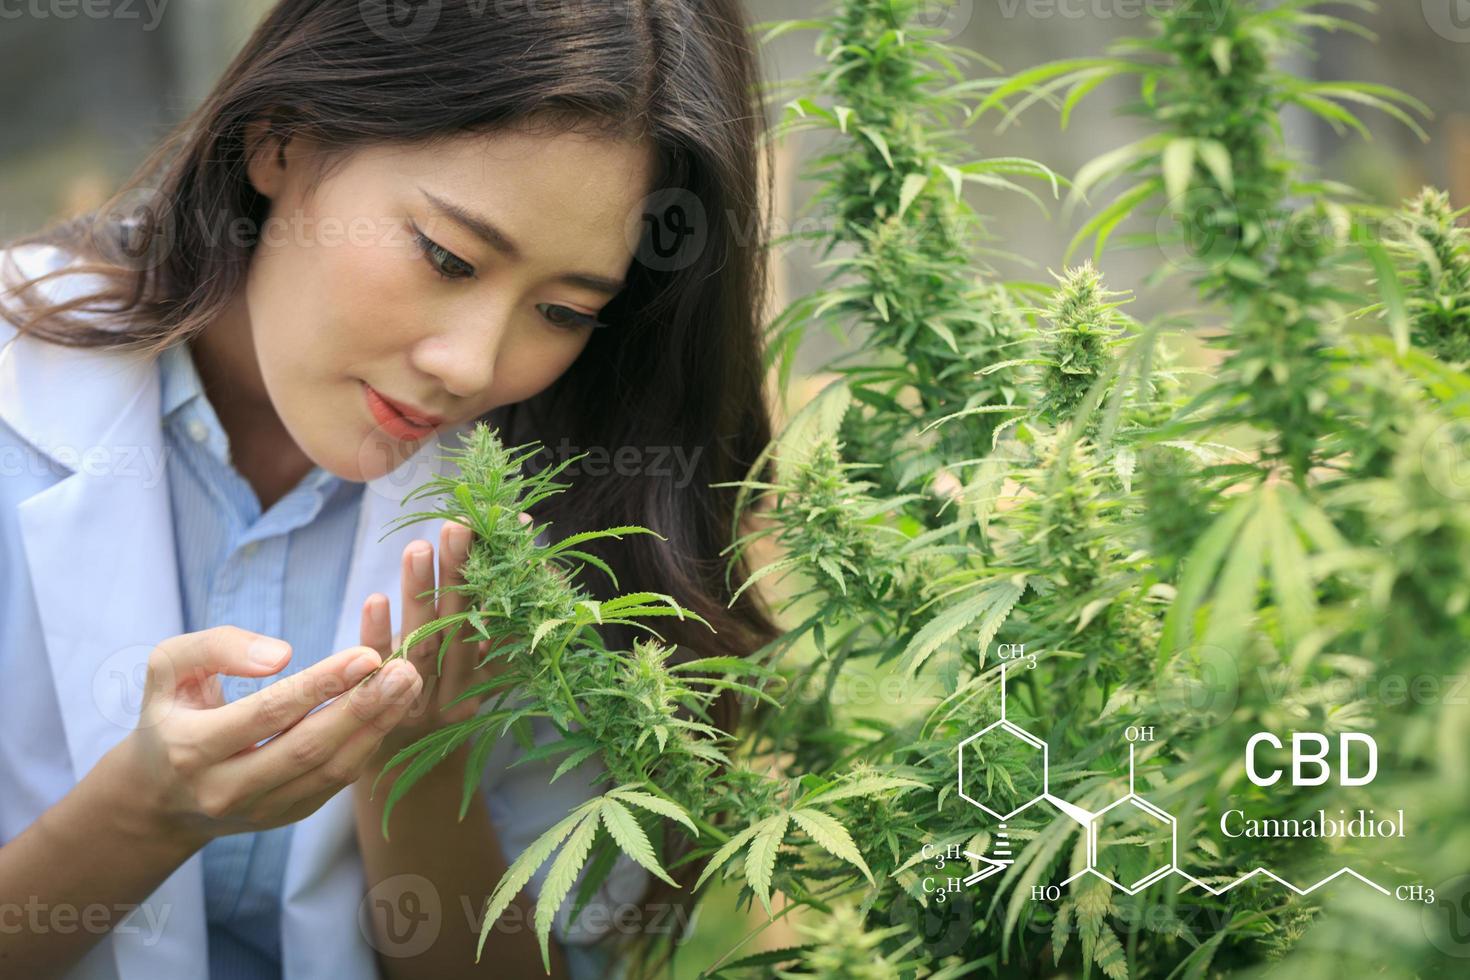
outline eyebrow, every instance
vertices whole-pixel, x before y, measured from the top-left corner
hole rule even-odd
[[[516,243],[490,220],[456,203],[437,196],[421,187],[420,191],[436,211],[478,237],[496,251],[512,259],[520,259],[523,255]],[[590,273],[568,273],[557,277],[557,281],[613,296],[620,292],[626,285],[626,280],[605,277]]]

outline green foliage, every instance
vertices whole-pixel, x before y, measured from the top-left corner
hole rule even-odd
[[[1470,231],[1458,223],[1467,210],[1452,210],[1446,193],[1427,187],[1402,212],[1403,234],[1392,244],[1399,261],[1399,271],[1407,294],[1414,342],[1450,365],[1462,367],[1470,360]]]
[[[1284,968],[1303,976],[1429,976],[1439,963],[1408,905],[1346,898],[1350,878],[1301,896],[1253,870],[1308,884],[1345,865],[1387,883],[1433,882],[1470,861],[1470,840],[1456,828],[1470,799],[1470,724],[1447,697],[1384,710],[1382,684],[1405,673],[1462,676],[1470,630],[1470,498],[1456,465],[1470,445],[1470,381],[1464,376],[1470,247],[1445,196],[1427,191],[1403,213],[1403,234],[1382,246],[1363,233],[1350,189],[1310,178],[1282,148],[1279,113],[1297,105],[1348,133],[1365,129],[1352,109],[1372,108],[1416,129],[1417,101],[1378,85],[1298,79],[1282,67],[1319,30],[1365,30],[1323,10],[1372,4],[1187,0],[1155,7],[1150,36],[1122,41],[1106,55],[1044,65],[1003,78],[966,78],[967,57],[915,24],[919,0],[839,0],[826,19],[770,25],[767,35],[813,30],[824,67],[786,107],[780,133],[815,129],[831,141],[810,169],[828,278],[772,321],[770,352],[783,383],[806,328],[817,322],[852,343],[830,366],[838,377],[797,413],[742,482],[730,558],[773,543],[776,556],[731,590],[768,589],[788,631],[749,658],[676,662],[656,639],[608,651],[595,624],[685,613],[671,596],[639,594],[597,604],[574,585],[582,534],[542,547],[514,515],[559,485],[518,473],[522,457],[479,430],[457,478],[432,485],[443,507],[421,515],[467,519],[477,530],[468,622],[505,662],[485,711],[404,751],[412,772],[472,737],[478,753],[534,717],[549,719],[559,738],[529,754],[600,762],[609,785],[518,857],[493,894],[486,927],[549,861],[535,922],[544,946],[557,906],[593,886],[616,852],[700,895],[717,879],[738,884],[744,908],[796,920],[800,946],[700,965],[709,976],[954,977],[966,975],[1201,976]],[[958,793],[959,743],[1002,717],[1049,743],[1049,793],[1095,813],[1135,790],[1177,819],[1177,874],[1128,896],[1090,874],[1084,828],[1045,799],[1008,820],[1015,864],[941,903],[924,886],[926,845],[986,852],[997,827]],[[1031,193],[1023,179],[1080,200],[1112,180],[1127,186],[1083,225],[1075,244],[1148,246],[1189,279],[1204,307],[1156,324],[1133,321],[1091,263],[1063,268],[1055,286],[1000,283],[980,260],[986,232],[965,193]],[[1055,105],[1063,123],[1090,92],[1114,80],[1138,85],[1130,109],[1155,131],[1086,165],[1069,184],[1042,165],[1006,155],[967,161],[960,126],[996,115],[1003,126],[1037,104]],[[1245,780],[1240,756],[1251,733],[1371,731],[1387,751],[1373,787],[1267,792]],[[1211,828],[1228,805],[1264,819],[1387,804],[1409,800],[1412,840],[1217,840]],[[1026,748],[998,743],[983,750],[985,792],[1024,804]],[[707,709],[721,690],[741,695],[748,709],[740,732],[719,732]],[[1181,367],[1180,328],[1210,327],[1208,370]],[[1002,691],[996,643],[1021,643],[1038,658]],[[1120,734],[1129,724],[1154,726],[1158,737],[1132,757]],[[885,682],[876,701],[842,697],[858,679]],[[1369,332],[1345,329],[1352,309],[1375,316]],[[1032,901],[1033,886],[1060,886],[1060,902]],[[1154,844],[1148,823],[1117,845]],[[1130,217],[1147,215],[1144,234],[1119,234]],[[1141,869],[1115,854],[1098,867]]]

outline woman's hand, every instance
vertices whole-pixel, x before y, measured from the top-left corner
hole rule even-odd
[[[129,781],[158,817],[161,831],[179,834],[200,846],[216,836],[271,828],[303,819],[346,786],[356,782],[385,734],[394,728],[418,693],[419,679],[405,664],[383,669],[371,682],[353,687],[382,664],[379,652],[360,646],[338,652],[311,667],[228,704],[224,703],[217,674],[258,677],[278,672],[290,658],[288,643],[230,625],[175,636],[159,644],[150,655],[138,725],[121,746],[129,765]]]
[[[369,761],[366,774],[375,779],[393,755],[427,734],[475,715],[485,698],[481,694],[448,707],[461,693],[496,676],[502,666],[496,661],[475,668],[488,651],[488,641],[474,639],[474,633],[466,624],[450,628],[456,634],[444,654],[442,674],[438,672],[438,655],[445,631],[434,632],[406,652],[404,659],[414,667],[424,683],[418,696]],[[435,596],[435,548],[422,538],[406,546],[401,563],[401,631],[395,632],[390,621],[389,597],[376,592],[364,603],[360,643],[377,651],[386,660],[404,638],[435,619],[462,613],[469,605],[464,593],[452,589],[463,584],[462,566],[467,557],[473,536],[472,529],[451,520],[441,525],[438,553],[438,600]],[[519,519],[529,524],[531,517],[522,511]]]

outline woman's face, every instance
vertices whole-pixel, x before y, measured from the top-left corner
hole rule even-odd
[[[451,427],[544,390],[573,363],[597,328],[591,322],[616,293],[634,255],[638,214],[654,171],[652,146],[576,134],[534,134],[518,131],[469,135],[432,147],[374,147],[358,151],[311,188],[312,145],[291,140],[279,161],[274,143],[251,159],[251,182],[271,201],[270,216],[254,252],[243,299],[244,313],[257,371],[236,382],[245,398],[265,396],[303,454],[340,478],[368,481],[394,469],[439,428]],[[430,427],[413,424],[432,415]]]

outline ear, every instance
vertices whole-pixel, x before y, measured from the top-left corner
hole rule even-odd
[[[268,199],[275,199],[283,188],[287,165],[285,149],[286,143],[275,131],[270,116],[247,122],[245,134],[245,155],[247,176],[253,188],[260,194]]]

